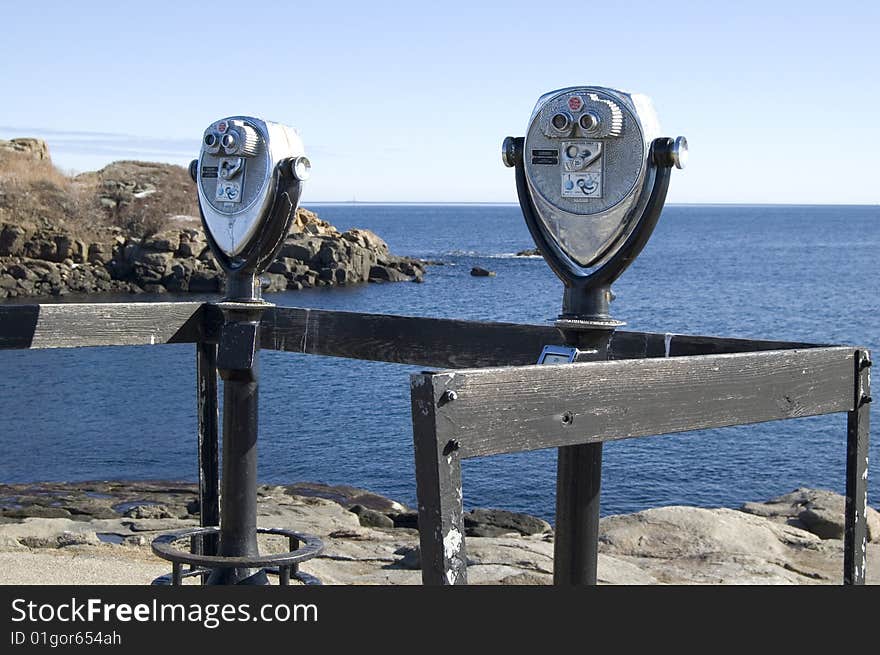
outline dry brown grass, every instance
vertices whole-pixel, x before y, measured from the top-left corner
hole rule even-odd
[[[0,151],[0,188],[6,187],[13,188],[25,188],[32,185],[41,186],[52,185],[61,188],[71,185],[71,179],[62,173],[48,160],[37,160],[28,154],[10,151]]]
[[[89,194],[61,172],[48,160],[36,160],[26,154],[14,152],[1,152],[0,157],[0,220],[7,222],[39,228],[63,227],[75,233],[82,232],[76,227],[84,225],[82,218],[91,204]]]
[[[64,175],[48,160],[38,160],[24,153],[0,151],[0,221],[32,226],[36,228],[59,228],[83,238],[109,227],[119,227],[126,236],[141,237],[151,235],[167,227],[169,217],[176,215],[198,215],[196,191],[187,171],[179,166],[139,162],[116,162],[99,171],[71,177]]]

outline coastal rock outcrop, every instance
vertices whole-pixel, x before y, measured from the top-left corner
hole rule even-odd
[[[0,584],[145,584],[170,570],[169,564],[152,555],[148,544],[163,531],[198,525],[197,484],[147,481],[0,485]],[[602,518],[600,526],[599,582],[607,584],[840,584],[843,570],[843,540],[823,537],[779,518],[737,510],[673,506]],[[320,537],[326,545],[324,554],[302,565],[302,569],[329,584],[420,584],[421,576],[417,514],[400,503],[355,487],[301,483],[293,485],[261,485],[258,489],[259,524],[310,532]],[[553,533],[542,519],[500,510],[475,509],[465,515],[470,525],[494,526],[502,531],[491,535],[467,532],[468,577],[471,584],[551,584],[553,568]],[[868,543],[867,583],[880,585],[880,543]],[[781,498],[820,498],[829,506],[843,498],[828,491],[800,489]],[[263,553],[287,551],[286,539],[263,535],[259,544]],[[779,508],[789,502],[775,499],[765,504]],[[401,515],[411,519],[398,527]]]
[[[536,248],[528,248],[523,250],[522,250],[515,253],[515,256],[520,257],[540,257],[541,255],[540,251]]]
[[[197,215],[195,189],[183,167],[143,162],[116,162],[98,171],[67,178],[52,166],[46,142],[34,139],[0,140],[0,299],[9,298],[109,292],[119,293],[218,292],[224,287],[224,275],[213,259]],[[322,286],[342,286],[367,282],[422,281],[426,267],[425,261],[393,255],[384,241],[372,231],[356,228],[341,232],[308,209],[300,208],[278,256],[263,277],[264,292],[272,292]]]
[[[180,225],[143,238],[125,237],[119,229],[106,229],[99,240],[75,239],[60,230],[31,230],[16,224],[0,223],[0,298],[31,296],[55,296],[76,293],[116,292],[219,292],[224,286],[224,275],[215,262],[201,229],[193,219],[178,217]],[[341,233],[308,210],[300,209],[297,214],[297,224],[286,239],[279,255],[264,275],[264,291],[269,292],[324,286],[341,286],[367,282],[422,281],[426,267],[421,261],[391,254],[386,243],[369,230],[354,229]]]
[[[35,138],[15,138],[8,141],[0,140],[0,151],[26,155],[27,157],[37,160],[50,160],[48,144],[44,140]]]

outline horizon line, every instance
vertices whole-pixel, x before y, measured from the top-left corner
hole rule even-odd
[[[300,201],[300,206],[305,206],[310,204],[319,205],[370,205],[375,206],[386,205],[407,205],[416,206],[439,205],[472,205],[509,206],[518,207],[520,203],[508,201],[397,201],[385,200],[381,201],[333,200],[316,200],[314,201]],[[665,206],[777,206],[804,207],[834,207],[838,206],[851,207],[880,207],[880,202],[874,203],[852,203],[840,202],[818,203],[783,202],[751,202],[715,201],[713,202],[679,202],[665,203]]]

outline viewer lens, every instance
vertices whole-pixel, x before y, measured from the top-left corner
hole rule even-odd
[[[564,130],[569,124],[569,119],[566,115],[561,113],[556,113],[553,117],[551,122],[554,128],[558,130]]]
[[[598,123],[598,118],[591,114],[584,114],[579,121],[580,126],[585,130],[590,130],[596,127]]]

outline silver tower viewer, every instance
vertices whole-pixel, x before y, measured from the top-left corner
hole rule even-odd
[[[602,87],[567,87],[541,96],[531,114],[525,139],[505,138],[502,153],[505,165],[518,168],[517,183],[524,216],[540,251],[567,288],[578,288],[592,296],[609,295],[611,282],[620,275],[647,240],[663,206],[671,166],[684,167],[688,145],[683,137],[672,139],[660,137],[659,122],[649,98]],[[596,320],[608,320],[607,302],[599,302],[593,310],[565,312]]]
[[[672,167],[683,168],[688,150],[685,138],[662,138],[653,105],[647,97],[598,86],[581,86],[556,90],[540,97],[531,115],[525,138],[505,138],[501,155],[506,166],[515,167],[518,197],[526,223],[540,252],[564,285],[562,311],[556,324],[565,338],[566,346],[545,346],[538,363],[569,362],[606,359],[614,329],[623,323],[610,317],[611,285],[641,252],[661,215]],[[554,559],[555,584],[596,584],[597,552],[601,480],[602,442],[559,447],[558,459]]]
[[[213,253],[228,275],[227,296],[229,300],[251,300],[259,297],[259,289],[254,279],[272,261],[292,222],[301,192],[301,183],[309,177],[310,167],[301,138],[294,128],[252,117],[236,116],[215,121],[205,130],[199,159],[192,164],[191,172],[197,184],[202,221]]]

